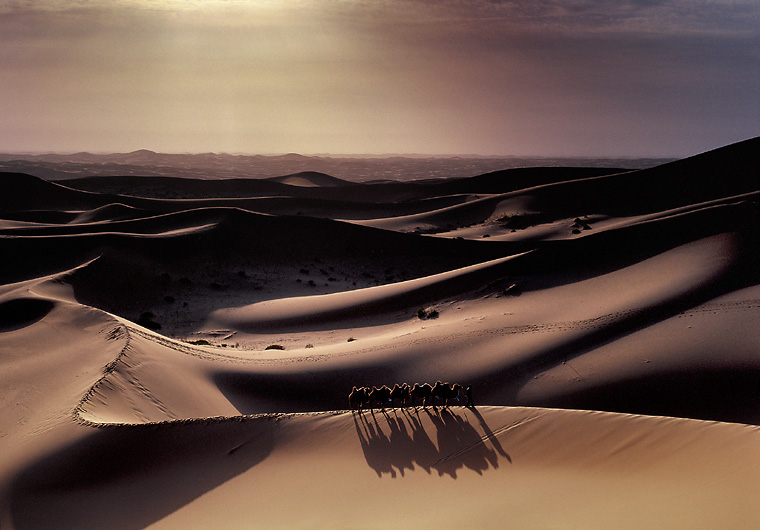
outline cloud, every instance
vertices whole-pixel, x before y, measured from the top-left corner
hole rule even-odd
[[[730,3],[713,0],[623,0],[612,2],[608,0],[535,0],[528,2],[521,0],[402,0],[382,3],[368,2],[361,3],[381,21],[384,17],[406,24],[423,23],[449,24],[461,27],[470,27],[488,32],[501,28],[506,31],[518,30],[531,31],[571,32],[577,35],[587,32],[592,33],[615,31],[669,33],[737,33],[756,32],[760,21],[760,7],[755,0],[738,0]],[[338,11],[344,3],[332,4]]]
[[[739,0],[728,4],[724,1],[706,0],[619,0],[615,2],[604,0],[539,0],[539,16],[547,15],[558,20],[565,20],[567,24],[590,25],[597,23],[605,23],[616,26],[625,21],[637,21],[648,20],[649,25],[665,28],[670,27],[676,29],[692,26],[706,25],[713,26],[720,25],[729,20],[742,20],[745,27],[752,28],[752,22],[744,17],[749,14],[756,17],[758,13],[757,3],[752,0]],[[503,2],[486,2],[492,4],[503,4]]]

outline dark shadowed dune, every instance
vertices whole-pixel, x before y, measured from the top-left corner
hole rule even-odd
[[[266,216],[239,210],[207,209],[174,214],[172,225],[155,225],[156,219],[147,220],[151,230],[174,228],[179,225],[205,227],[188,233],[145,238],[139,235],[124,234],[80,235],[77,244],[90,246],[92,252],[100,251],[98,259],[68,278],[79,301],[121,314],[126,306],[131,317],[141,308],[163,305],[163,299],[168,296],[184,302],[183,293],[193,292],[211,299],[226,292],[253,289],[249,296],[253,300],[277,296],[277,291],[270,292],[264,288],[296,286],[304,295],[313,292],[308,280],[335,285],[329,278],[340,277],[340,285],[367,286],[442,272],[501,256],[509,244],[482,245],[472,241],[449,241],[431,238],[421,240],[416,236],[383,231],[329,220],[279,216]],[[308,275],[301,273],[301,269],[310,271]]]
[[[472,177],[405,182],[390,181],[373,183],[354,183],[317,172],[307,172],[265,179],[226,179],[204,180],[185,178],[134,176],[89,177],[62,181],[67,187],[94,192],[163,199],[239,198],[267,196],[282,196],[325,200],[373,203],[414,201],[434,197],[470,193],[504,193],[538,185],[616,173],[621,170],[606,168],[588,168],[559,167],[555,168],[524,168],[510,169]],[[289,185],[288,181],[294,182],[298,178],[301,185]],[[312,182],[315,186],[305,186],[302,182]]]
[[[98,193],[75,190],[59,184],[28,175],[15,173],[1,173],[0,178],[0,209],[3,213],[24,212],[30,210],[46,210],[91,209],[109,204],[111,198]]]
[[[75,223],[92,223],[108,221],[119,221],[141,217],[144,213],[140,209],[123,204],[118,203],[111,204],[87,211],[81,213],[70,222]]]
[[[537,208],[560,212],[565,211],[586,211],[617,215],[635,215],[709,201],[721,197],[730,197],[757,191],[760,184],[754,153],[760,150],[760,138],[755,138],[685,159],[652,168],[544,187],[534,193],[538,201]]]
[[[306,171],[278,177],[271,177],[266,180],[282,183],[293,186],[306,187],[339,187],[356,186],[359,184],[334,177],[324,173],[312,171]]]
[[[206,180],[158,176],[113,176],[111,177],[88,177],[66,180],[64,185],[77,189],[95,192],[158,199],[186,199],[231,198],[266,196],[288,196],[291,187],[281,183],[266,179],[224,179]]]
[[[3,213],[3,218],[7,220],[20,221],[29,223],[46,224],[52,224],[52,225],[69,223],[77,219],[82,214],[78,211],[44,210],[32,210],[22,211],[8,211]]]
[[[658,374],[652,377],[623,380],[552,399],[546,399],[531,404],[535,406],[583,409],[596,409],[603,403],[602,410],[613,412],[624,412],[635,410],[642,414],[664,416],[686,417],[706,420],[755,424],[760,424],[760,395],[757,391],[760,381],[760,372],[755,368],[748,369],[740,368],[729,369],[717,368],[712,370],[697,369],[688,371]]]
[[[425,197],[416,200],[383,202],[374,200],[373,194],[359,194],[357,200],[346,200],[341,192],[326,194],[324,198],[310,198],[301,194],[302,187],[276,183],[269,186],[265,180],[253,179],[248,183],[242,180],[205,180],[156,177],[94,177],[86,179],[65,181],[65,186],[47,182],[30,175],[8,174],[6,191],[24,195],[25,201],[6,203],[5,218],[39,223],[90,222],[101,220],[118,220],[160,213],[176,212],[195,208],[216,207],[240,208],[263,213],[339,218],[370,218],[417,213],[461,203],[467,197],[458,195]],[[69,188],[80,186],[82,190]]]
[[[105,527],[126,530],[141,529],[172,513],[193,499],[232,479],[266,459],[273,447],[276,437],[271,430],[271,422],[250,419],[226,423],[218,422],[177,425],[157,430],[148,426],[132,428],[126,432],[115,429],[96,430],[89,436],[36,463],[20,473],[14,485],[14,494],[10,502],[18,529],[52,527],[64,529],[97,529]],[[192,480],[175,482],[174,472],[189,459],[205,470]],[[91,504],[77,498],[81,493],[93,490],[103,492],[97,499],[98,510],[93,510]],[[139,484],[127,498],[114,492],[114,486],[134,481]],[[60,497],[74,496],[69,503],[50,502],[50,496],[56,494]],[[155,495],[155,487],[166,492]]]
[[[48,300],[32,299],[23,299],[19,298],[0,303],[0,332],[6,332],[22,328],[37,322],[50,312],[56,306],[53,302]]]
[[[255,284],[294,282],[301,270],[314,271],[300,283],[320,282],[336,276],[350,287],[368,286],[424,276],[530,250],[536,251],[509,263],[499,274],[516,279],[528,290],[586,278],[632,264],[685,243],[727,231],[742,234],[749,262],[755,257],[758,177],[753,165],[758,138],[654,168],[621,173],[597,168],[541,168],[513,169],[470,178],[408,183],[354,184],[319,173],[307,172],[275,179],[203,180],[150,177],[110,177],[70,180],[63,186],[26,175],[3,174],[5,218],[35,222],[0,229],[0,243],[5,257],[4,281],[17,281],[77,266],[99,258],[71,278],[82,301],[109,310],[130,306],[130,317],[141,306],[155,306],[168,296],[177,299],[182,287],[157,289],[161,273],[194,281],[193,285],[213,285],[235,290],[243,274],[254,277],[257,266],[268,269]],[[374,218],[427,213],[426,221],[450,229],[486,221],[504,199],[529,195],[533,208],[549,220],[586,214],[623,215],[649,215],[648,220],[612,229],[584,233],[582,238],[529,239],[496,241],[425,237],[348,224],[325,217]],[[148,196],[217,196],[217,199],[156,199]],[[295,178],[308,181],[315,186],[293,186],[282,183]],[[275,291],[253,295],[254,301],[276,295]],[[109,193],[73,189],[67,186],[78,186]],[[496,276],[483,283],[502,284]],[[114,301],[114,292],[128,293]],[[680,212],[665,211],[677,207],[687,207]],[[475,200],[482,193],[497,194]],[[312,276],[322,270],[325,278]],[[117,191],[135,194],[113,195]]]

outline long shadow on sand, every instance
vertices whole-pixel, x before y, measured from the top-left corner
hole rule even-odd
[[[368,465],[381,477],[387,473],[394,478],[420,467],[430,474],[435,470],[439,476],[447,475],[455,479],[459,470],[466,468],[481,474],[491,468],[499,468],[499,459],[506,458],[511,464],[511,459],[502,447],[481,415],[473,409],[464,409],[460,412],[445,408],[437,410],[393,409],[388,412],[354,412],[354,421],[358,437]],[[477,420],[478,430],[470,421],[470,415]]]
[[[19,298],[0,303],[0,333],[18,330],[31,325],[42,319],[54,309],[55,303],[49,300],[28,298]]]
[[[271,452],[275,442],[277,424],[264,417],[152,425],[116,426],[99,429],[58,452],[37,461],[20,472],[11,485],[10,511],[14,529],[23,530],[48,528],[85,530],[96,529],[136,530],[144,528],[161,519],[209,491],[262,462]]]

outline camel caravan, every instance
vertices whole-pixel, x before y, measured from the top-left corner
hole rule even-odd
[[[444,383],[439,380],[433,385],[426,383],[421,384],[415,383],[412,387],[406,383],[396,384],[390,389],[386,384],[379,388],[373,385],[371,388],[354,386],[348,398],[350,410],[374,409],[377,403],[383,411],[388,405],[390,408],[411,406],[416,408],[417,399],[421,400],[423,408],[429,405],[436,409],[436,403],[442,404],[443,407],[449,407],[450,403],[460,403],[462,394],[466,395],[466,407],[474,406],[471,387],[464,388],[459,384]]]

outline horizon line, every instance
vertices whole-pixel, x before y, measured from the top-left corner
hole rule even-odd
[[[414,152],[402,153],[333,153],[327,152],[301,153],[293,151],[287,152],[261,153],[214,151],[186,151],[182,152],[158,151],[146,148],[141,148],[136,150],[126,151],[90,151],[86,150],[68,151],[26,151],[0,150],[0,156],[43,156],[48,155],[63,156],[88,155],[96,156],[127,155],[143,152],[160,155],[194,156],[207,155],[241,157],[272,157],[299,156],[309,158],[345,158],[368,159],[405,158],[411,159],[440,158],[498,159],[521,158],[552,159],[670,159],[681,158],[693,155],[634,155],[628,154],[608,155],[581,154],[573,155],[547,154],[487,154],[465,153],[418,153]]]

